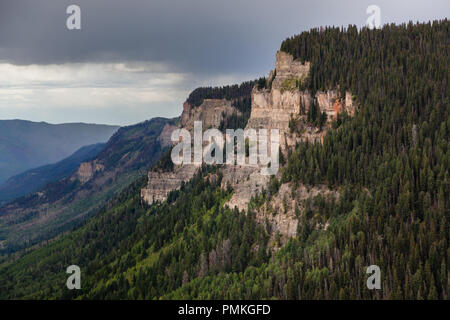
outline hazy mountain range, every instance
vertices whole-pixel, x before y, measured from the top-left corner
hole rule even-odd
[[[56,163],[42,166],[37,168],[31,169],[9,178],[3,185],[0,185],[0,203],[8,201],[35,191],[46,184],[63,178],[73,173],[77,169],[81,162],[88,160],[94,157],[102,150],[105,145],[104,143],[98,143],[80,148],[70,156]]]
[[[44,122],[34,122],[22,120],[0,120],[0,184],[6,181],[9,177],[23,172],[29,169],[59,161],[69,156],[81,147],[107,141],[111,136],[119,127],[118,126],[80,123],[55,124],[51,124]]]
[[[99,145],[84,147],[71,156],[53,165],[49,165],[20,174],[8,180],[0,189],[0,197],[10,200],[16,196],[25,195],[11,201],[0,207],[0,241],[7,239],[6,245],[9,251],[13,251],[17,249],[54,236],[80,223],[112,197],[141,175],[160,158],[167,147],[167,143],[159,138],[166,124],[174,123],[171,119],[155,118],[135,125],[122,127],[112,136],[104,146]],[[0,245],[1,250],[6,246]]]

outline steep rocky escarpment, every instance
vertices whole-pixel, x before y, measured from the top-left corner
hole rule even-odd
[[[291,148],[298,142],[307,140],[311,142],[321,142],[330,123],[337,119],[338,114],[345,111],[352,116],[354,112],[354,104],[350,92],[346,92],[342,98],[339,90],[317,91],[314,96],[306,89],[310,68],[310,63],[296,60],[288,53],[278,51],[276,55],[275,69],[271,71],[263,86],[256,84],[251,91],[251,104],[250,115],[245,129],[278,129],[280,133],[280,145],[283,153],[287,155],[287,148]],[[192,132],[195,121],[202,121],[203,130],[210,128],[218,128],[223,120],[233,114],[242,115],[230,100],[204,98],[194,92],[184,104],[178,127],[187,129]],[[224,165],[222,169],[223,177],[222,184],[231,186],[234,190],[234,194],[227,204],[231,207],[236,207],[241,210],[247,210],[250,199],[267,188],[269,177],[261,175],[259,165],[239,165]],[[142,200],[148,203],[165,200],[170,191],[179,188],[182,182],[190,179],[195,174],[195,166],[183,166],[168,172],[157,171],[148,173],[148,186],[141,191]],[[317,106],[319,114],[326,114],[326,123],[321,129],[312,124],[308,122],[308,113],[313,106]],[[176,127],[172,126],[163,129],[166,137],[164,141],[168,141],[170,133]],[[280,228],[281,232],[292,233],[285,228]],[[295,131],[292,124],[295,118]],[[207,92],[215,92],[213,88]]]
[[[307,139],[312,142],[320,141],[326,132],[326,130],[319,130],[312,125],[307,123],[307,114],[314,102],[317,105],[319,113],[326,113],[328,123],[336,119],[338,114],[345,111],[352,116],[355,108],[350,91],[346,92],[344,96],[340,96],[339,90],[317,91],[313,96],[306,86],[310,68],[310,63],[306,61],[303,65],[299,60],[294,60],[291,55],[282,51],[278,51],[276,57],[276,69],[270,72],[265,88],[259,88],[255,86],[252,92],[252,99],[251,114],[246,128],[256,128],[278,129],[280,132],[280,141],[282,149],[295,145],[295,142]],[[294,118],[301,118],[305,134],[292,134],[289,123]]]
[[[168,194],[172,191],[180,188],[183,182],[187,182],[193,177],[197,170],[199,166],[193,165],[184,165],[176,167],[172,172],[150,171],[148,173],[148,183],[146,187],[141,190],[141,197],[143,201],[149,204],[156,202],[161,202],[167,199]]]
[[[202,123],[202,129],[217,128],[228,125],[237,125],[246,123],[249,113],[248,109],[251,91],[255,83],[254,81],[248,81],[238,85],[215,88],[199,88],[193,91],[183,105],[183,110],[178,125],[166,125],[163,130],[159,139],[166,145],[171,145],[171,134],[174,129],[179,128],[185,128],[193,134],[194,122],[199,121]],[[150,171],[148,174],[148,183],[147,187],[142,189],[141,194],[143,201],[151,204],[156,201],[163,201],[171,191],[180,187],[182,182],[187,181],[194,176],[197,167],[193,165],[184,165],[181,167],[174,168],[169,171],[157,169],[156,172]]]
[[[184,128],[191,131],[193,129],[195,121],[201,121],[202,123],[203,129],[214,128],[218,128],[225,117],[230,116],[234,113],[241,115],[241,112],[233,107],[231,101],[224,99],[204,99],[201,105],[197,107],[190,104],[186,101],[183,105],[183,110],[180,121],[180,127]]]
[[[321,142],[332,122],[336,120],[339,114],[345,111],[350,116],[354,115],[355,107],[351,93],[347,91],[343,97],[337,89],[325,91],[318,91],[313,95],[306,89],[310,68],[310,62],[302,63],[298,60],[294,60],[290,54],[280,51],[276,55],[275,70],[271,71],[264,87],[255,86],[252,92],[251,114],[246,129],[254,128],[278,129],[280,133],[280,145],[282,153],[287,156],[287,149],[292,148],[299,142],[303,141],[316,142]],[[238,179],[232,179],[231,184],[235,192],[227,204],[231,207],[235,206],[242,210],[246,210],[251,199],[263,190],[267,190],[270,178],[261,176],[257,169],[237,166],[233,171],[233,175]],[[274,229],[287,236],[292,236],[297,220],[288,215],[274,217],[269,215],[268,219],[273,225]],[[310,121],[311,108],[317,108],[317,115],[326,114],[326,120],[320,128]],[[265,220],[261,217],[267,214],[267,209],[259,214],[260,220]],[[284,223],[292,227],[277,227]],[[324,193],[329,192],[324,189],[319,189]],[[223,171],[229,173],[229,168]],[[277,178],[281,178],[278,173]]]
[[[380,30],[353,27],[312,30],[286,40],[280,48],[301,61],[311,61],[308,82],[287,81],[282,91],[330,92],[337,89],[339,101],[331,105],[336,113],[345,104],[346,88],[356,96],[361,109],[353,118],[339,113],[337,121],[330,123],[332,115],[321,117],[318,99],[306,111],[292,117],[287,133],[305,138],[305,126],[311,126],[311,134],[327,132],[322,143],[300,143],[292,150],[287,146],[288,156],[280,174],[260,184],[251,170],[238,167],[205,167],[179,191],[171,194],[170,203],[146,207],[138,196],[147,181],[139,179],[79,228],[22,256],[15,255],[0,265],[0,299],[225,299],[430,299],[448,299],[448,192],[448,162],[449,110],[446,92],[449,70],[446,64],[449,24],[448,20],[423,24],[387,25]],[[70,263],[83,262],[85,290],[68,291],[64,284],[67,258]],[[367,289],[367,266],[380,266],[382,291]],[[239,196],[239,186],[249,190],[260,189],[248,203],[246,214],[223,205],[235,196],[245,210],[247,190]],[[157,167],[167,171],[176,169],[162,158]],[[270,79],[267,84],[259,83],[258,90],[270,89]],[[226,187],[234,183],[234,191]]]
[[[202,103],[198,106],[187,101],[183,104],[183,111],[178,126],[170,125],[165,126],[161,134],[159,139],[167,145],[171,144],[171,132],[177,128],[183,128],[189,130],[192,135],[195,121],[200,121],[204,130],[211,128],[217,128],[226,117],[235,114],[241,114],[240,111],[232,106],[232,101],[225,99],[202,99]],[[142,200],[150,204],[157,201],[164,201],[172,190],[178,189],[183,181],[185,182],[191,179],[194,175],[198,166],[192,165],[181,165],[169,171],[159,170],[156,171],[152,170],[148,172],[148,185],[141,190],[141,194]]]
[[[336,120],[339,114],[345,111],[350,116],[354,114],[355,108],[350,91],[343,94],[337,89],[316,92],[313,96],[307,86],[311,65],[307,61],[303,63],[299,60],[294,60],[290,54],[280,51],[276,55],[275,69],[270,72],[268,78],[255,84],[250,92],[251,100],[250,115],[245,129],[278,129],[280,133],[280,143],[281,151],[286,157],[289,148],[293,148],[300,141],[321,142],[332,122]],[[253,208],[257,213],[258,221],[271,224],[272,235],[281,234],[284,239],[294,236],[297,229],[298,216],[294,214],[294,207],[303,209],[301,204],[306,198],[335,193],[324,186],[312,188],[300,187],[296,193],[288,193],[288,184],[283,184],[277,193],[272,195],[269,202],[258,208]],[[262,175],[259,165],[225,165],[221,167],[223,188],[230,187],[235,191],[226,204],[231,208],[235,207],[246,212],[251,201],[269,189],[270,176]],[[242,114],[229,99],[211,99],[211,92],[219,92],[209,88],[204,97],[196,90],[183,105],[183,110],[178,126],[192,132],[195,121],[202,121],[203,129],[218,128],[225,118],[235,114]],[[148,185],[140,191],[143,202],[151,203],[165,200],[171,191],[179,188],[182,183],[191,179],[196,171],[196,167],[192,165],[182,165],[165,172],[161,170],[153,170],[148,173]],[[279,214],[279,209],[280,197],[291,204],[284,214]],[[167,127],[164,131],[167,136],[174,127]],[[322,117],[323,121],[314,120],[314,117]],[[275,179],[282,178],[279,171]]]

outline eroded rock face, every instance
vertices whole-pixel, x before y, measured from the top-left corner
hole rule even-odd
[[[286,82],[300,83],[306,78],[309,72],[310,66],[309,62],[303,64],[299,61],[294,61],[291,55],[278,50],[276,57],[276,67],[275,72],[272,71],[269,75],[268,81],[271,82],[271,88],[259,90],[256,86],[252,92],[252,99],[251,114],[246,128],[259,129],[257,128],[276,129],[280,130],[280,139],[281,147],[284,149],[286,145],[286,140],[289,133],[289,122],[292,117],[299,114],[300,110],[300,102],[302,101],[309,107],[311,98],[308,93],[297,90],[285,90]]]
[[[224,99],[204,99],[203,103],[197,107],[190,105],[187,101],[183,105],[183,111],[181,117],[180,123],[180,127],[184,128],[188,130],[192,130],[194,126],[194,121],[202,121],[202,125],[204,130],[210,128],[218,128],[225,115],[230,115],[235,112],[239,115],[242,113],[236,109],[231,105],[231,101]]]
[[[280,133],[280,146],[283,153],[288,148],[293,147],[297,142],[306,141],[317,143],[322,143],[330,122],[335,120],[338,114],[346,110],[351,116],[355,112],[351,94],[346,92],[345,97],[341,97],[338,90],[331,90],[324,92],[317,92],[314,98],[308,90],[300,90],[302,80],[308,76],[310,66],[308,62],[302,63],[293,59],[288,53],[278,52],[276,59],[276,69],[269,74],[268,82],[272,87],[259,90],[256,85],[252,92],[252,99],[251,114],[246,129],[253,128],[278,129]],[[273,236],[280,233],[283,240],[296,235],[298,222],[294,210],[296,206],[303,212],[302,202],[306,199],[321,194],[325,196],[338,197],[337,193],[323,186],[308,188],[301,184],[293,194],[291,184],[284,184],[268,203],[257,211],[257,220],[264,224],[268,223],[271,227]],[[232,208],[236,207],[240,210],[247,210],[251,198],[264,189],[266,189],[271,177],[261,175],[259,169],[246,166],[238,166],[233,169],[223,168],[224,183],[229,182],[234,190],[233,197],[225,204]],[[313,102],[315,100],[320,111],[327,114],[327,123],[322,130],[306,122],[306,115]],[[289,127],[289,121],[294,118],[302,120],[301,131],[292,131]]]
[[[148,171],[148,184],[146,188],[141,189],[141,196],[142,200],[149,204],[160,201],[161,202],[167,199],[168,194],[173,190],[180,189],[182,182],[187,182],[192,178],[199,167],[193,164],[191,165],[185,165],[178,167],[172,172],[158,172]]]
[[[252,92],[252,105],[250,118],[246,127],[256,129],[260,128],[273,129],[278,129],[280,132],[280,142],[282,150],[294,145],[298,141],[308,140],[311,142],[321,142],[326,130],[319,131],[314,128],[307,128],[304,134],[300,135],[290,132],[289,123],[290,119],[294,118],[307,113],[313,101],[313,97],[308,90],[300,90],[300,84],[308,75],[310,68],[310,62],[302,63],[296,60],[289,54],[279,51],[276,57],[276,69],[269,74],[268,82],[271,82],[271,88],[266,88],[259,90],[256,86]],[[338,90],[331,90],[324,92],[317,92],[314,97],[321,112],[326,112],[328,123],[337,118],[337,114],[345,110],[352,116],[354,112],[354,107],[351,94],[347,91],[344,97],[340,97]]]
[[[248,204],[253,196],[261,192],[263,188],[265,188],[270,178],[268,175],[261,175],[259,165],[253,165],[237,166],[225,165],[222,170],[223,175],[222,182],[222,187],[226,187],[228,184],[233,188],[234,192],[231,198],[226,204],[231,208],[237,207],[240,210],[247,210]]]
[[[166,147],[170,146],[172,143],[171,138],[172,132],[178,128],[174,125],[167,123],[166,123],[163,128],[162,132],[161,133],[157,139],[160,143],[163,148]]]
[[[264,224],[268,222],[272,230],[272,234],[273,238],[278,232],[282,237],[282,241],[286,240],[287,238],[296,236],[298,223],[298,220],[295,214],[295,207],[298,207],[300,214],[304,214],[305,208],[304,204],[307,199],[317,197],[319,194],[328,199],[332,198],[336,199],[340,196],[337,192],[329,189],[323,185],[311,187],[308,187],[300,183],[296,190],[292,193],[292,183],[286,183],[281,185],[278,192],[272,198],[268,204],[264,204],[262,208],[256,212],[256,217],[259,222]]]
[[[85,183],[91,179],[96,172],[104,170],[104,166],[96,161],[95,159],[94,161],[86,162],[81,163],[77,171],[71,178],[72,181],[76,179],[78,179],[81,183]]]
[[[233,114],[235,111],[239,116],[242,113],[236,109],[231,105],[231,101],[224,99],[205,99],[201,105],[197,107],[193,106],[186,102],[183,104],[183,110],[178,127],[172,125],[166,124],[162,132],[158,138],[162,146],[168,146],[172,144],[171,137],[173,130],[180,128],[184,128],[192,132],[195,121],[201,121],[203,130],[210,128],[218,128],[225,116]],[[198,167],[193,164],[179,166],[172,172],[153,172],[151,170],[148,174],[148,183],[147,187],[141,190],[141,194],[142,200],[150,204],[157,201],[164,201],[172,190],[178,189],[181,185],[182,181],[187,182],[193,177]]]
[[[300,80],[306,78],[309,72],[310,68],[310,63],[306,61],[303,65],[301,61],[292,59],[294,58],[289,54],[282,51],[278,51],[276,55],[276,61],[275,65],[276,71],[276,77],[273,82],[272,87],[278,89],[280,89],[283,83],[287,79],[296,79]]]
[[[327,121],[337,120],[337,115],[345,110],[350,115],[354,115],[354,108],[351,93],[347,91],[344,97],[340,97],[337,90],[329,90],[325,92],[318,91],[315,97],[321,111],[324,111],[327,115]]]
[[[269,74],[268,87],[259,90],[256,85],[251,94],[252,101],[250,118],[245,129],[278,129],[280,133],[280,146],[283,153],[300,141],[322,142],[330,122],[336,119],[338,114],[345,110],[352,116],[355,108],[350,92],[346,92],[345,97],[341,97],[339,90],[331,90],[324,92],[317,92],[314,98],[308,90],[300,90],[303,81],[308,75],[310,68],[309,62],[302,63],[293,59],[291,55],[283,52],[278,52],[276,58],[276,69]],[[319,186],[308,188],[301,184],[293,193],[291,184],[283,184],[270,201],[257,210],[257,220],[264,224],[269,223],[274,238],[276,234],[281,234],[284,240],[296,235],[298,222],[294,208],[304,211],[302,204],[305,199],[321,194],[328,197],[338,197],[337,192],[330,190],[325,186]],[[261,167],[257,165],[224,165],[221,170],[223,175],[222,185],[223,189],[229,185],[233,188],[234,192],[230,200],[225,204],[231,208],[236,207],[240,210],[246,211],[252,197],[268,188],[270,176],[261,174]],[[228,100],[205,99],[200,107],[195,107],[185,102],[179,126],[192,131],[195,121],[203,121],[203,131],[211,127],[217,128],[225,115],[229,115],[236,111]],[[169,173],[150,172],[148,185],[141,193],[143,200],[149,203],[165,200],[169,192],[180,187],[182,182],[191,179],[197,169],[192,165],[184,165]],[[321,112],[326,112],[328,124],[321,130],[303,120],[301,130],[291,130],[288,123],[294,118],[305,120],[306,115],[314,100]]]

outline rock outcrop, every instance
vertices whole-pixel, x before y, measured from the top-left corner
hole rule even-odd
[[[172,144],[171,139],[171,135],[173,131],[174,130],[178,128],[174,125],[167,123],[166,123],[163,128],[162,132],[161,133],[157,139],[161,145],[163,147],[167,147],[171,145]]]
[[[276,57],[276,69],[270,72],[265,88],[259,89],[256,85],[252,92],[251,114],[246,129],[253,128],[278,129],[280,133],[280,146],[283,153],[289,148],[301,141],[322,142],[331,121],[336,120],[338,114],[345,110],[348,114],[353,115],[355,108],[350,92],[345,92],[345,97],[341,97],[338,90],[319,91],[313,97],[308,90],[302,90],[302,83],[308,76],[310,66],[308,62],[302,63],[293,59],[289,54],[279,51]],[[272,198],[269,204],[257,211],[257,219],[262,223],[268,222],[273,230],[272,235],[278,233],[285,237],[295,236],[297,228],[298,220],[294,213],[295,202],[301,209],[301,202],[308,197],[313,197],[319,194],[337,196],[334,192],[324,186],[319,188],[307,188],[301,184],[294,197],[291,193],[291,187],[285,183]],[[251,198],[267,187],[270,177],[262,176],[257,168],[237,166],[233,169],[224,169],[224,181],[230,183],[234,190],[232,198],[226,204],[232,208],[236,207],[240,210],[247,210]],[[327,124],[322,128],[315,127],[306,121],[306,114],[314,101],[320,111],[327,113]],[[292,119],[297,119],[300,124],[299,130],[292,130],[289,124]],[[280,210],[281,204],[285,202],[285,198],[289,199],[286,209]],[[279,213],[286,210],[284,214]]]
[[[338,114],[344,111],[353,116],[355,108],[352,97],[350,92],[345,92],[345,96],[341,96],[340,90],[330,90],[323,92],[316,92],[314,96],[305,88],[304,83],[310,72],[310,63],[294,60],[292,56],[284,52],[278,51],[276,57],[275,70],[271,71],[263,89],[256,85],[251,92],[251,114],[245,129],[278,129],[280,133],[280,146],[283,153],[300,141],[321,142],[332,121],[336,120]],[[278,233],[285,239],[296,235],[298,219],[294,211],[295,207],[304,210],[303,203],[305,199],[314,197],[320,194],[327,197],[338,197],[337,192],[330,190],[325,186],[308,188],[301,184],[294,192],[290,184],[283,184],[277,193],[271,196],[270,201],[257,210],[257,220],[263,224],[270,223],[273,238]],[[267,189],[271,176],[262,175],[260,165],[246,165],[223,165],[221,170],[223,175],[222,184],[223,189],[229,186],[233,188],[233,195],[226,205],[232,208],[236,207],[240,210],[246,211],[253,196]],[[192,131],[195,121],[203,121],[203,131],[211,127],[218,128],[224,116],[230,115],[235,112],[241,114],[227,100],[205,99],[199,107],[195,107],[185,101],[179,126]],[[182,182],[191,179],[198,167],[191,165],[184,165],[171,172],[148,172],[148,186],[141,191],[142,199],[148,203],[165,200],[169,192],[180,187]],[[314,102],[321,113],[325,112],[327,116],[327,122],[321,129],[307,122],[307,113]],[[290,124],[294,118],[298,127],[293,130]],[[174,128],[167,128],[165,135]]]
[[[310,98],[308,94],[297,89],[308,75],[310,67],[309,61],[303,64],[299,61],[294,61],[291,55],[280,51],[276,54],[276,69],[269,74],[268,83],[270,88],[264,88],[260,90],[255,86],[252,92],[252,99],[251,114],[246,128],[259,129],[257,128],[276,129],[280,130],[280,139],[281,147],[285,149],[287,137],[289,134],[289,122],[292,117],[300,113],[300,104],[302,100],[309,108]]]
[[[337,90],[331,90],[324,92],[320,91],[316,93],[315,97],[321,112],[326,112],[328,121],[337,120],[337,115],[345,110],[351,117],[354,113],[354,108],[351,94],[347,91],[345,94],[345,97],[340,97]]]
[[[95,159],[94,161],[86,162],[81,163],[77,171],[71,178],[72,181],[76,179],[78,179],[81,183],[85,183],[91,179],[94,175],[96,172],[103,171],[104,169],[104,165],[100,164]]]
[[[177,167],[173,172],[158,172],[148,171],[148,183],[147,187],[141,190],[141,196],[142,200],[149,204],[156,202],[161,202],[167,199],[168,194],[172,191],[180,188],[182,183],[190,180],[194,175],[199,166],[193,165],[185,165]]]
[[[190,105],[187,101],[183,105],[183,110],[180,121],[180,127],[184,128],[188,130],[192,130],[194,126],[194,121],[202,121],[203,129],[214,128],[218,128],[225,115],[225,116],[233,114],[235,112],[239,115],[242,113],[233,107],[231,101],[224,99],[204,99],[203,103],[197,107]]]
[[[251,114],[246,128],[256,128],[278,129],[280,132],[280,142],[282,150],[294,145],[296,141],[307,140],[314,142],[321,141],[325,133],[309,126],[304,125],[306,135],[291,134],[289,126],[289,121],[293,118],[298,117],[307,113],[314,98],[320,110],[320,112],[326,112],[328,123],[337,118],[337,114],[345,110],[353,116],[354,108],[351,94],[347,91],[344,97],[340,97],[338,90],[331,90],[324,92],[317,92],[314,97],[311,94],[308,90],[301,90],[303,81],[307,78],[309,72],[310,66],[309,62],[302,63],[296,60],[289,54],[279,51],[276,56],[276,69],[270,72],[268,79],[268,88],[259,89],[256,86],[252,92],[252,101]]]
[[[183,110],[179,123],[179,127],[192,131],[194,126],[194,121],[202,121],[203,130],[210,128],[215,128],[219,127],[221,122],[225,116],[235,113],[239,115],[242,113],[232,106],[231,101],[224,99],[204,99],[203,103],[197,107],[191,105],[187,102],[184,103]],[[150,171],[148,174],[148,183],[146,187],[141,190],[141,199],[149,204],[159,201],[164,201],[172,190],[178,189],[183,181],[186,182],[192,178],[199,166],[191,165],[183,165],[178,167],[172,172],[156,172]],[[171,125],[167,123],[158,139],[163,146],[167,146],[172,144],[171,137],[172,132],[178,127]]]
[[[279,191],[271,198],[270,202],[263,205],[260,209],[256,211],[256,220],[264,224],[269,223],[273,241],[278,233],[282,236],[282,241],[286,240],[287,238],[296,236],[298,224],[298,219],[295,213],[295,208],[297,207],[300,213],[300,215],[305,214],[305,201],[309,199],[314,199],[316,196],[321,195],[325,198],[330,200],[339,198],[339,193],[329,189],[323,185],[311,187],[308,187],[300,183],[294,193],[292,190],[292,183],[287,183],[280,186]],[[324,223],[321,227],[325,227]]]
[[[252,165],[239,166],[225,165],[222,170],[223,175],[222,182],[222,187],[229,185],[233,188],[234,192],[231,198],[226,204],[231,208],[237,207],[240,210],[247,210],[248,204],[253,196],[261,192],[267,185],[270,178],[269,176],[260,174],[260,169],[258,165]]]

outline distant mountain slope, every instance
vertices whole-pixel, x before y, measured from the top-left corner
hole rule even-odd
[[[0,120],[0,184],[6,181],[9,177],[25,171],[29,169],[59,161],[67,157],[80,148],[84,146],[107,141],[111,136],[119,127],[117,126],[78,123],[56,124],[51,124],[43,122],[34,122],[22,120]]]
[[[100,153],[90,161],[83,162],[72,175],[57,181],[51,182],[37,192],[18,199],[0,208],[0,250],[10,252],[52,237],[73,227],[81,222],[126,186],[143,174],[159,159],[167,147],[165,135],[170,124],[174,124],[174,120],[156,118],[136,125],[121,128],[113,135]]]
[[[106,143],[98,143],[80,148],[74,153],[68,157],[56,163],[47,165],[32,169],[12,177],[7,180],[4,184],[0,186],[0,204],[9,201],[37,190],[46,184],[66,177],[72,174],[79,166],[81,162],[90,160],[96,156],[104,147]]]

